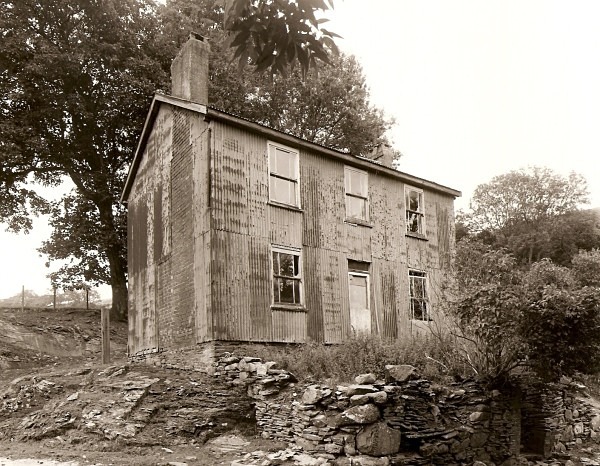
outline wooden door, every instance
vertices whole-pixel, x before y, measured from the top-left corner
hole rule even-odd
[[[371,319],[370,304],[369,281],[369,275],[361,273],[349,272],[349,290],[350,312],[350,321],[352,334],[356,335],[361,333],[366,334],[371,334]]]

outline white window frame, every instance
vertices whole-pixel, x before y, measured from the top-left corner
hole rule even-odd
[[[406,233],[416,235],[426,236],[425,211],[425,199],[424,192],[422,189],[406,185],[405,186],[404,191],[405,211]],[[409,195],[410,191],[413,191],[419,193],[420,203],[419,210],[413,210],[409,209]],[[410,215],[417,215],[419,228],[419,231],[415,232],[410,230],[410,224],[409,219]]]
[[[409,309],[410,319],[413,320],[425,322],[429,322],[433,320],[431,314],[431,306],[429,298],[428,273],[424,271],[415,269],[408,269],[408,275]],[[413,289],[412,282],[414,276],[423,280],[424,297],[419,297],[413,296]],[[418,301],[424,303],[425,313],[419,318],[415,318],[413,302]]]
[[[369,181],[368,172],[348,166],[344,166],[344,183],[345,197],[346,215],[346,219],[351,220],[358,220],[366,222],[369,222],[370,215],[369,194]],[[349,191],[349,172],[354,172],[366,177],[365,190],[365,194],[357,194]],[[360,199],[365,202],[365,218],[353,216],[349,215],[349,209],[348,198],[350,197]]]
[[[270,141],[267,144],[268,162],[269,180],[268,184],[269,188],[269,200],[274,203],[292,206],[292,207],[301,208],[300,197],[300,191],[299,187],[300,183],[299,158],[299,151],[290,147]],[[277,149],[293,154],[295,158],[295,178],[289,178],[277,173],[272,169],[273,153],[272,152]],[[275,199],[274,194],[271,189],[271,178],[278,178],[295,184],[295,195],[296,203],[292,204]]]
[[[271,266],[271,290],[272,298],[271,300],[272,306],[278,307],[282,306],[289,307],[304,307],[304,301],[303,278],[302,269],[303,265],[302,254],[302,250],[298,248],[287,247],[283,246],[272,245],[271,248],[270,260]],[[299,283],[299,302],[290,303],[278,301],[276,301],[275,291],[274,291],[276,280],[285,279],[297,280]],[[273,258],[273,253],[276,253],[292,255],[298,257],[298,276],[292,277],[285,276],[275,273],[275,264]]]

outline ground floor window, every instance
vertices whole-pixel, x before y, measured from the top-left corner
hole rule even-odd
[[[414,270],[409,270],[409,283],[410,305],[410,313],[411,319],[415,320],[428,321],[432,320],[430,314],[427,290],[427,276],[426,272]]]
[[[274,247],[272,251],[273,277],[273,304],[279,304],[302,305],[302,285],[301,262],[301,254],[300,250],[282,248]]]

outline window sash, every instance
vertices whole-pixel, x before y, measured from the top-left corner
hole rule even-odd
[[[424,202],[423,191],[419,189],[410,187],[405,187],[405,201],[406,223],[406,231],[409,233],[425,234],[424,221],[425,221],[424,214]]]
[[[346,194],[350,194],[358,197],[367,198],[368,194],[368,173],[347,167],[345,169],[345,186]]]
[[[345,166],[344,176],[345,174],[346,213],[346,217],[368,221],[369,214],[368,195],[368,173]]]
[[[297,181],[288,179],[271,174],[270,179],[270,196],[271,200],[282,203],[296,206],[298,205],[297,192],[298,192],[297,185]]]
[[[410,313],[411,319],[415,320],[428,321],[432,320],[430,314],[427,292],[427,276],[425,272],[413,271],[409,271],[409,287],[410,309]]]
[[[269,165],[269,198],[273,201],[284,204],[300,207],[299,190],[299,153],[295,150],[288,148],[270,142],[268,143]]]
[[[298,305],[302,304],[302,294],[301,259],[300,254],[295,251],[285,250],[274,250],[272,252],[273,291],[273,304],[285,304]]]

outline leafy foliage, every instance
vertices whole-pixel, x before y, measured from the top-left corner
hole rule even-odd
[[[514,369],[526,366],[545,379],[555,379],[561,375],[577,372],[592,373],[600,368],[600,289],[589,287],[568,269],[546,260],[537,263],[527,269],[517,268],[516,259],[511,254],[476,241],[465,239],[457,245],[456,288],[447,312],[453,319],[452,333],[456,338],[456,350],[477,375],[493,384],[499,384],[507,380]]]
[[[589,249],[600,246],[600,228],[592,212],[578,210],[578,206],[588,202],[588,194],[586,181],[582,176],[572,173],[567,177],[556,174],[547,168],[535,167],[526,170],[519,170],[495,177],[488,183],[477,186],[470,203],[470,212],[460,214],[461,226],[466,227],[457,230],[461,235],[472,234],[486,243],[510,250],[521,264],[528,263],[547,257],[560,264],[568,265],[572,256],[580,249]]]
[[[110,282],[109,266],[107,262],[107,253],[104,249],[105,245],[110,244],[111,239],[114,232],[106,230],[96,213],[96,209],[93,203],[74,192],[54,204],[49,224],[53,229],[50,239],[44,242],[39,251],[47,255],[54,260],[68,261],[57,270],[49,275],[53,284],[60,288],[70,288],[82,283],[92,286]],[[115,227],[121,241],[125,243],[126,228],[125,215],[121,212],[115,212]],[[121,263],[120,267],[126,269],[125,258],[120,254]],[[123,205],[119,205],[115,208],[124,209]]]
[[[384,133],[394,122],[385,118],[382,111],[370,105],[368,91],[362,69],[354,57],[340,54],[331,57],[332,66],[327,66],[317,70],[312,68],[303,76],[301,70],[288,64],[285,75],[253,72],[246,70],[239,73],[227,34],[221,28],[223,12],[215,7],[212,0],[169,0],[160,13],[164,32],[157,40],[166,46],[174,56],[179,46],[187,37],[187,30],[196,30],[210,38],[209,104],[214,107],[325,146],[358,154],[364,154],[377,144],[387,142]]]
[[[87,215],[95,217],[86,223],[90,230],[87,237],[96,237],[95,249],[103,253],[109,266],[115,316],[123,318],[126,312],[126,278],[122,260],[125,248],[119,228],[123,221],[118,198],[144,117],[149,97],[166,74],[156,61],[150,46],[155,27],[153,4],[142,0],[101,0],[97,2],[78,0],[21,0],[0,2],[0,35],[2,39],[0,50],[0,126],[2,130],[0,191],[3,197],[3,217],[14,226],[27,228],[30,209],[40,211],[40,207],[48,207],[26,187],[31,180],[46,185],[58,185],[66,175],[76,185],[79,205],[86,205]],[[71,239],[55,249],[45,248],[50,254],[75,243]]]
[[[310,68],[315,69],[318,61],[330,64],[329,51],[338,51],[333,39],[340,36],[320,26],[328,20],[317,17],[317,13],[326,10],[332,6],[330,1],[318,0],[226,0],[224,28],[232,34],[231,47],[235,49],[235,58],[241,71],[250,62],[258,73],[270,69],[271,73],[286,76],[289,64],[293,67],[297,61],[304,76]]]
[[[600,287],[600,249],[593,249],[589,251],[581,251],[571,259],[573,273],[578,281],[583,285],[586,286]]]

